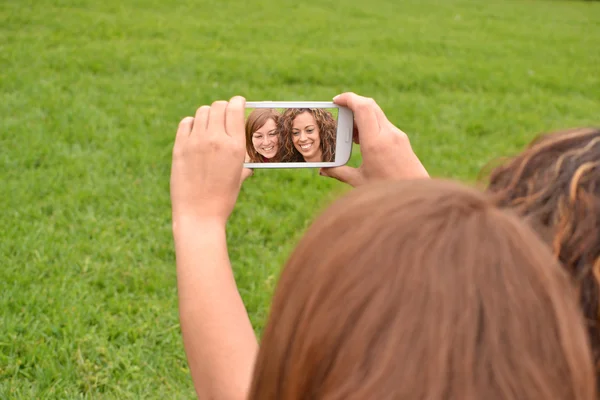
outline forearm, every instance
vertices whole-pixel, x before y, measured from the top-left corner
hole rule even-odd
[[[236,286],[227,250],[225,229],[224,225],[211,221],[175,221],[174,232],[177,260],[177,272],[180,316],[184,345],[194,384],[199,397],[203,399],[245,399],[249,387],[258,345],[245,308]]]

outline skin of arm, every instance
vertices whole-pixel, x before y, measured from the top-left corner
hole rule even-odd
[[[258,349],[258,344],[247,313],[236,285],[227,250],[225,226],[216,221],[187,221],[174,223],[174,234],[176,246],[179,306],[180,320],[184,345],[195,388],[200,399],[215,399],[232,400],[245,398],[251,382],[252,370]]]

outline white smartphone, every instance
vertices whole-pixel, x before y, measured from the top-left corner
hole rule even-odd
[[[285,101],[280,102],[270,101],[246,102],[246,148],[247,154],[244,166],[248,168],[313,168],[342,166],[349,161],[353,142],[353,114],[351,110],[331,102]]]

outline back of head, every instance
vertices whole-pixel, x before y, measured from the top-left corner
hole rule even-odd
[[[271,314],[263,336],[249,399],[457,399],[525,399],[593,399],[595,391],[589,349],[582,321],[568,280],[545,245],[521,221],[493,207],[482,193],[455,183],[430,180],[384,183],[354,190],[327,209],[308,230],[284,268],[272,304]]]
[[[600,129],[588,128],[578,128],[545,135],[535,140],[519,155],[506,161],[491,172],[487,191],[494,194],[498,205],[511,208],[526,218],[546,242],[551,245],[555,255],[578,284],[582,307],[585,314],[597,368],[600,372],[600,145]]]

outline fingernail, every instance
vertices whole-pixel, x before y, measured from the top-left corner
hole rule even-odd
[[[340,96],[341,95],[337,95],[334,97],[333,98],[334,103]]]

